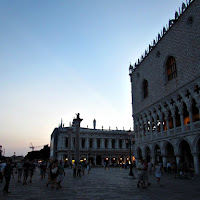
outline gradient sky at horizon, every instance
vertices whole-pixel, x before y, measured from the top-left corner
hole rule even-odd
[[[133,128],[131,101],[131,87],[128,72],[129,64],[137,60],[170,19],[174,18],[174,14],[185,0],[154,0],[150,1],[120,0],[56,0],[38,0],[30,1],[22,0],[14,1],[0,1],[0,93],[0,144],[5,148],[6,156],[16,155],[26,155],[30,148],[30,141],[35,146],[50,144],[50,136],[54,128],[58,126],[62,117],[65,127],[69,125],[78,112],[83,120],[80,126],[92,128],[95,117],[97,129],[107,128],[128,130]]]

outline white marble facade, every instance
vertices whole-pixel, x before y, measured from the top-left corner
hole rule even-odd
[[[109,165],[115,165],[126,162],[129,158],[130,152],[130,147],[127,142],[127,139],[130,137],[128,132],[123,130],[102,130],[98,129],[80,128],[80,159],[87,162],[90,160],[96,166],[103,166],[105,162]],[[68,164],[75,158],[75,127],[65,127],[55,128],[51,136],[54,141],[54,153],[52,154],[52,158],[65,161],[67,158]]]

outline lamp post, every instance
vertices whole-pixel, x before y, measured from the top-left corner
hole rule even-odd
[[[132,169],[132,158],[131,145],[134,144],[134,140],[132,137],[133,140],[131,140],[131,130],[127,131],[128,133],[128,137],[126,142],[129,144],[130,153],[129,157],[130,155],[130,161],[129,159],[130,165],[130,169],[129,176],[131,176],[135,177]]]

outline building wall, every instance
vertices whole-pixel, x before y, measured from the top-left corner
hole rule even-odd
[[[110,166],[113,162],[113,158],[117,160],[115,160],[116,165],[119,161],[121,157],[124,164],[130,156],[130,150],[129,146],[126,145],[126,141],[129,137],[127,131],[116,130],[102,130],[92,129],[80,128],[80,158],[86,158],[86,162],[88,162],[89,158],[93,158],[93,164],[97,166],[97,156],[101,157],[101,164],[99,165],[103,165],[106,158],[108,159],[108,163]],[[65,160],[65,158],[69,159],[68,164],[72,161],[73,158],[75,158],[75,147],[74,143],[75,135],[75,128],[71,127],[69,132],[68,126],[64,128],[58,128],[58,130],[57,137],[54,137],[55,141],[57,144],[54,155],[57,155],[53,158],[56,159],[61,160]],[[82,141],[83,137],[85,140],[85,146],[83,149],[82,145]],[[97,140],[100,139],[100,148],[97,147]],[[112,148],[112,140],[116,141],[115,142],[115,148]],[[108,140],[107,149],[105,146],[105,142],[106,138]],[[119,144],[119,140],[122,140],[122,146],[120,149]],[[94,140],[93,141],[92,148],[90,146],[90,139]],[[66,146],[66,138],[68,138],[68,146]],[[132,149],[133,151],[133,147],[132,145]]]
[[[193,1],[191,6],[189,6],[185,12],[180,16],[178,20],[162,38],[157,44],[154,48],[138,67],[135,70],[132,75],[132,88],[133,94],[132,99],[134,103],[133,106],[133,115],[137,114],[149,106],[158,101],[169,95],[173,92],[186,85],[198,77],[200,73],[200,60],[199,53],[200,39],[199,35],[200,31],[200,15],[199,17],[200,1]],[[165,66],[168,56],[174,56],[176,60],[177,74],[179,75],[174,79],[167,82],[166,79],[166,75]],[[148,82],[149,86],[149,95],[147,98],[143,99],[142,83],[145,78]],[[192,24],[188,24],[188,19],[191,15],[194,19]],[[159,50],[160,54],[160,57],[155,56]]]
[[[199,13],[200,7],[200,1],[193,0],[187,8],[161,39],[137,66],[130,75],[132,87],[132,103],[135,138],[135,156],[137,160],[140,157],[150,160],[154,165],[156,161],[162,162],[164,168],[169,161],[177,166],[181,163],[186,163],[191,169],[195,169],[196,174],[200,173],[199,163],[200,153],[199,155],[200,145],[200,59],[199,55],[200,49],[200,23],[199,25],[200,17]],[[169,56],[175,57],[176,61],[177,77],[171,80],[167,81],[166,62]],[[148,80],[148,96],[143,99],[143,80]],[[190,24],[188,20],[193,16],[193,23]],[[159,51],[161,56],[157,56]],[[186,95],[187,90],[190,94]],[[176,98],[180,96],[182,98]]]

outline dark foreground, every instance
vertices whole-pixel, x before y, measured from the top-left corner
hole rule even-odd
[[[65,169],[66,175],[62,183],[63,187],[59,189],[51,189],[50,187],[46,187],[46,180],[41,180],[39,176],[39,170],[37,169],[35,173],[33,178],[33,182],[26,185],[17,182],[17,178],[11,180],[10,187],[11,193],[8,194],[3,192],[3,187],[6,182],[0,183],[0,200],[8,200],[6,199],[15,200],[62,200],[67,199],[71,200],[75,199],[86,200],[113,200],[117,199],[128,200],[141,200],[189,200],[191,199],[196,200],[200,200],[200,177],[196,177],[192,180],[174,179],[173,175],[162,175],[161,180],[161,185],[157,187],[156,180],[153,174],[149,176],[151,184],[147,189],[141,189],[136,187],[137,179],[133,179],[132,177],[128,176],[129,171],[124,169],[118,168],[110,168],[105,170],[104,168],[92,168],[90,174],[86,174],[79,178],[73,178],[72,173],[72,169]],[[137,175],[136,171],[133,172]]]

